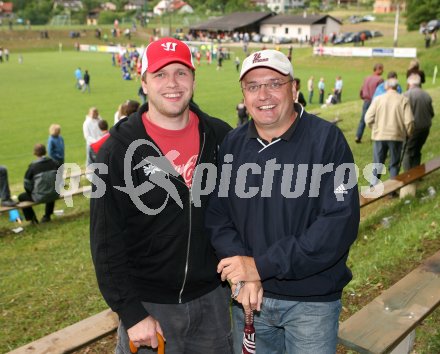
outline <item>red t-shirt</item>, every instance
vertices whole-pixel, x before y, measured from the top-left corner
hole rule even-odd
[[[186,127],[180,130],[169,130],[158,126],[149,120],[145,112],[142,117],[144,126],[148,134],[154,141],[160,149],[165,155],[176,170],[184,179],[187,186],[191,187],[194,169],[198,158],[200,146],[198,125],[199,120],[196,114],[191,111],[189,115],[189,121]]]

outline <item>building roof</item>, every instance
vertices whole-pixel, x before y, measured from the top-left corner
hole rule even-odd
[[[172,4],[172,7],[174,10],[178,10],[186,5],[190,6],[189,4],[182,0],[174,0]]]
[[[11,2],[0,2],[0,12],[8,13],[12,13],[13,11],[13,3]]]
[[[300,25],[326,24],[327,18],[332,19],[342,25],[341,21],[329,15],[309,15],[305,16],[295,15],[296,16],[290,15],[277,15],[264,20],[260,24],[281,25],[291,24]]]
[[[65,8],[66,9],[77,10],[81,10],[83,7],[82,1],[80,0],[55,0],[54,3],[53,7],[56,8],[59,6],[61,6]]]
[[[190,29],[195,30],[225,31],[232,31],[244,27],[248,26],[272,16],[272,12],[236,12],[228,15],[195,25],[191,26]]]

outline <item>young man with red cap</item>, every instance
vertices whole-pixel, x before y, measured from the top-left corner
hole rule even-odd
[[[140,354],[153,353],[158,344],[156,332],[165,337],[167,354],[232,354],[232,341],[229,308],[229,289],[225,287],[216,271],[217,259],[203,227],[204,213],[208,195],[201,196],[198,203],[194,202],[192,185],[194,177],[206,184],[206,176],[196,176],[199,164],[215,164],[219,145],[231,127],[222,121],[209,116],[191,102],[195,85],[195,69],[189,47],[184,43],[173,38],[164,38],[149,44],[142,57],[142,86],[150,101],[129,117],[121,120],[110,131],[110,136],[98,152],[97,161],[106,165],[95,176],[96,185],[105,184],[104,196],[91,199],[91,248],[99,286],[107,303],[121,317],[116,353],[129,353],[129,339],[138,348]]]
[[[232,305],[235,354],[240,352],[244,323],[244,313],[255,311],[254,322],[257,353],[286,354],[335,354],[342,289],[351,280],[351,273],[346,264],[349,250],[357,235],[359,220],[359,202],[356,171],[351,151],[341,131],[335,125],[307,112],[299,103],[292,104],[292,93],[296,96],[292,64],[284,54],[275,50],[264,50],[252,54],[243,61],[240,79],[245,104],[253,119],[229,133],[219,149],[219,176],[228,175],[230,181],[236,181],[235,188],[222,188],[222,179],[212,195],[207,210],[205,223],[217,254],[221,260],[217,268],[223,279],[231,282],[236,302]]]

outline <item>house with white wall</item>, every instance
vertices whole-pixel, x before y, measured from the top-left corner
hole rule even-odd
[[[288,38],[297,41],[308,41],[311,37],[316,36],[321,34],[322,36],[329,35],[332,33],[339,33],[342,22],[339,20],[329,15],[307,15],[306,13],[303,15],[279,15],[268,18],[261,22],[260,27],[260,34],[264,36],[279,38]]]

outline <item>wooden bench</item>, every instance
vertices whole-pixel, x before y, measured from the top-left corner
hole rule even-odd
[[[412,345],[412,340],[415,335],[413,331],[424,319],[440,305],[440,250],[410,273],[341,324],[339,330],[339,343],[360,353],[378,354],[383,353],[389,353],[393,350],[400,353],[410,353]]]
[[[88,173],[93,173],[93,170],[87,170],[87,169],[74,172],[73,174],[71,171],[71,169],[66,170],[68,171],[64,171],[63,176],[63,177],[65,180],[75,178],[80,178],[84,176]]]
[[[71,191],[68,191],[60,195],[58,199],[62,199],[68,197],[70,197],[81,194],[87,194],[91,192],[91,186],[83,186],[78,188]],[[42,203],[35,202],[29,201],[23,201],[25,202],[20,202],[16,205],[12,207],[7,207],[1,206],[0,209],[0,213],[6,212],[11,210],[24,208],[27,207],[34,206]]]
[[[81,348],[106,336],[115,331],[118,325],[118,318],[115,313],[108,309],[65,328],[27,344],[12,351],[8,354],[23,354],[32,353],[39,354],[43,353],[48,354],[53,354],[70,353]]]
[[[435,309],[440,303],[440,250],[420,266],[340,325],[339,336],[339,343],[361,353],[388,353],[412,333],[415,327]],[[115,331],[118,325],[117,315],[110,310],[106,310],[100,313],[14,350],[8,354],[40,353],[57,354],[72,352],[100,339]],[[374,198],[365,198],[361,196],[361,207],[371,203],[394,191],[398,190],[403,187],[440,168],[440,157],[439,157],[399,175],[395,179],[384,182],[384,191],[381,196]],[[22,202],[18,206],[9,208],[0,207],[0,212],[36,204],[31,202]],[[74,191],[71,195],[90,192],[91,186],[86,186]]]
[[[399,345],[415,328],[425,318],[440,305],[440,251],[439,251],[402,279],[340,325],[339,334],[339,343],[360,353],[376,354],[381,353],[388,353]],[[11,351],[9,354],[41,353],[52,354],[68,353],[79,349],[108,335],[116,330],[118,325],[118,319],[116,314],[110,310],[106,310],[100,313]]]
[[[391,193],[399,190],[403,187],[412,183],[424,177],[440,168],[440,156],[425,163],[411,169],[406,172],[400,174],[393,179],[388,180],[383,182],[384,191],[378,196],[372,197],[370,198],[364,197],[361,193],[360,198],[360,207],[363,207],[373,202],[382,198]]]

